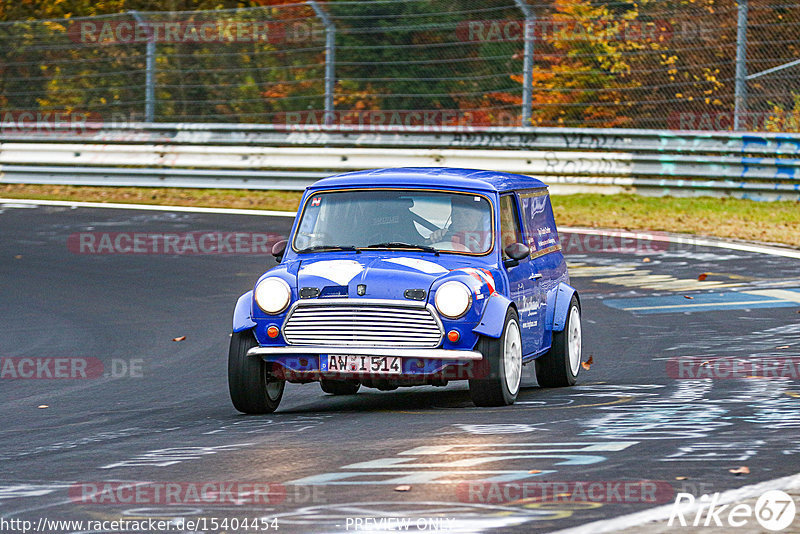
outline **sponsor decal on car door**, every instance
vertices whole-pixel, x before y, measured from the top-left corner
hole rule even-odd
[[[532,269],[533,265],[529,258],[524,258],[518,265],[509,267],[507,271],[511,298],[517,305],[522,335],[522,344],[523,354],[532,354],[540,349],[543,330],[543,321],[540,315],[541,304],[540,300],[539,280],[536,272]],[[502,249],[513,243],[524,243],[515,195],[505,195],[500,198]]]

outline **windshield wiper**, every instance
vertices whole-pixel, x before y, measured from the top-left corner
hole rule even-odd
[[[391,248],[414,249],[419,249],[423,251],[433,253],[438,256],[440,251],[433,247],[425,245],[407,243],[403,242],[386,242],[382,243],[372,244],[364,248]]]
[[[357,253],[362,252],[354,246],[350,245],[317,245],[309,247],[296,251],[299,253],[307,253],[317,251],[329,250],[348,251],[353,251]]]

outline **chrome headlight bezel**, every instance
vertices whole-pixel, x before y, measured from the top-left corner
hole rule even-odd
[[[291,289],[288,283],[283,279],[276,277],[269,277],[259,282],[254,291],[254,299],[259,308],[265,313],[271,315],[276,315],[281,313],[286,310],[291,302]]]
[[[436,290],[435,301],[436,308],[440,315],[448,319],[454,320],[462,317],[468,312],[472,305],[472,292],[470,288],[462,282],[453,280],[444,283]]]

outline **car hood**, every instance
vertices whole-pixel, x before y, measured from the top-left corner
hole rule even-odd
[[[422,289],[428,292],[434,280],[464,265],[464,262],[453,258],[440,256],[430,260],[404,255],[374,256],[363,253],[335,259],[316,259],[302,260],[297,271],[297,290],[311,287],[319,289],[322,297],[353,297],[373,299],[404,299],[404,292],[409,289]],[[366,286],[364,295],[358,295],[358,285]]]

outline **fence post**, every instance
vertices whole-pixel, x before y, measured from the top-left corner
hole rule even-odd
[[[523,79],[522,127],[531,126],[532,90],[533,55],[534,51],[533,47],[535,34],[534,29],[535,17],[531,7],[527,4],[527,0],[514,0],[520,9],[525,17],[524,42]]]
[[[155,59],[156,45],[154,36],[151,30],[146,27],[146,23],[137,11],[132,10],[128,12],[135,18],[137,24],[143,26],[148,37],[146,48],[146,68],[145,91],[145,122],[151,123],[154,122],[155,101]]]
[[[334,114],[334,102],[333,102],[335,86],[335,37],[336,29],[332,20],[324,10],[319,6],[315,0],[307,0],[317,15],[322,21],[325,26],[326,32],[326,38],[325,53],[326,57],[325,72],[325,98],[324,102],[325,120],[325,124],[329,126],[333,124]]]
[[[747,105],[747,89],[746,85],[747,73],[747,66],[746,62],[747,46],[748,4],[747,0],[738,0],[737,41],[735,87],[734,131],[740,130],[740,119],[742,114],[746,113]]]

